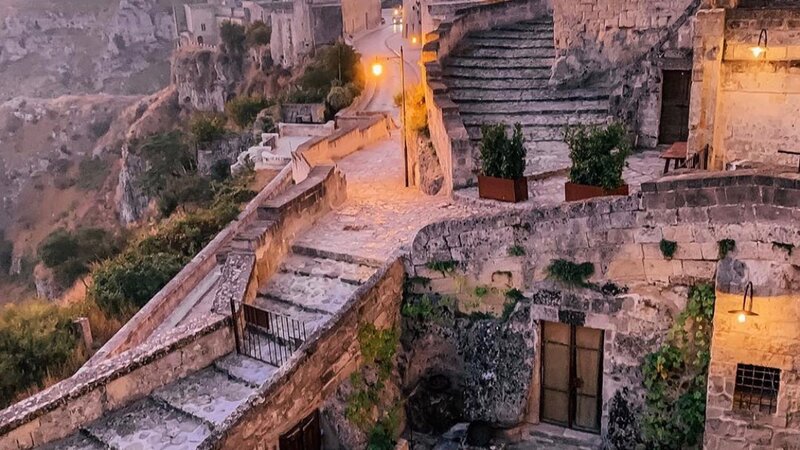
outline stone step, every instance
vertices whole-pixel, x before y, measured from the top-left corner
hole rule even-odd
[[[500,69],[544,69],[551,70],[554,63],[554,58],[550,57],[532,57],[514,58],[492,59],[470,56],[456,56],[448,59],[446,65],[450,68],[456,67],[461,68],[481,68],[485,69],[489,68]]]
[[[465,47],[478,47],[498,49],[532,49],[536,48],[543,49],[551,49],[555,53],[554,41],[551,39],[537,39],[521,40],[503,39],[484,37],[478,35],[465,38],[462,42]]]
[[[544,31],[553,33],[554,27],[553,21],[547,22],[537,22],[535,23],[523,22],[495,27],[490,31],[515,32]]]
[[[339,309],[351,296],[357,287],[339,280],[320,277],[310,277],[278,272],[270,278],[265,286],[259,289],[259,294],[268,298],[280,299],[284,301],[312,311],[322,311],[332,314],[336,313]]]
[[[273,336],[253,328],[249,332],[239,336],[242,352],[248,356],[278,368],[287,360],[291,357],[294,351],[292,348],[297,348],[299,345],[292,347],[288,346],[287,342],[277,339]]]
[[[551,76],[551,72],[550,68],[515,69],[511,68],[485,68],[451,67],[448,66],[443,72],[445,77],[449,79],[456,79],[497,80],[514,80],[518,79],[527,80],[541,80],[548,81]]]
[[[193,374],[154,392],[152,397],[190,416],[198,418],[210,424],[216,429],[222,427],[225,423],[235,412],[246,404],[249,398],[257,392],[255,388],[245,383],[229,377],[226,373],[210,367]]]
[[[300,244],[296,244],[292,246],[292,251],[294,254],[317,258],[320,258],[350,263],[374,268],[376,270],[381,267],[385,263],[382,261],[343,253],[339,253],[317,248],[311,246]]]
[[[100,419],[86,428],[87,432],[107,445],[112,448],[131,449],[197,449],[207,439],[211,436],[211,427],[203,421],[178,410],[159,403],[150,398],[145,398]]]
[[[582,101],[550,101],[521,101],[493,102],[469,102],[460,104],[459,109],[462,114],[498,114],[521,115],[564,114],[590,113],[597,114],[603,114],[607,113],[608,100]]]
[[[549,79],[489,79],[459,78],[455,77],[453,78],[445,78],[444,83],[451,89],[494,89],[503,90],[507,89],[518,90],[540,90],[549,88]]]
[[[538,125],[536,126],[530,125],[522,127],[524,135],[528,141],[559,141],[563,140],[564,136],[565,125],[561,124],[554,125]],[[472,140],[480,140],[481,134],[480,125],[469,125],[467,129],[468,134]]]
[[[509,125],[520,123],[523,127],[530,126],[557,126],[578,125],[582,124],[591,125],[605,123],[608,118],[607,113],[585,112],[570,113],[560,112],[551,114],[523,115],[496,113],[470,113],[462,112],[461,115],[464,122],[465,126],[479,126],[483,124],[499,124],[503,123]]]
[[[260,387],[267,383],[277,371],[276,367],[257,360],[234,352],[226,356],[215,361],[214,366],[217,370],[222,371],[230,377],[241,381],[255,387]]]
[[[77,432],[66,438],[37,448],[39,450],[104,450],[108,448],[105,444],[87,433]]]
[[[552,28],[543,27],[538,29],[520,30],[502,30],[494,29],[472,34],[468,37],[476,37],[493,39],[516,40],[534,40],[539,39],[554,40],[554,32]]]
[[[513,101],[519,102],[526,101],[602,101],[607,106],[609,97],[608,94],[593,90],[537,90],[525,89],[521,90],[485,89],[451,89],[449,93],[451,99],[460,104],[469,102],[498,103]]]
[[[547,174],[561,173],[567,170],[572,166],[568,154],[537,154],[539,155],[526,156],[526,166],[524,174],[527,176],[540,176]]]
[[[533,48],[511,49],[500,49],[480,47],[459,47],[452,56],[481,58],[489,60],[501,60],[521,58],[554,58],[556,52],[551,48]]]
[[[311,310],[306,308],[275,297],[257,296],[253,305],[267,311],[289,317],[304,324],[306,336],[310,335],[330,319],[331,315],[329,313],[319,310]]]
[[[370,278],[376,271],[373,267],[325,258],[310,257],[304,255],[292,254],[285,259],[281,266],[280,271],[286,273],[291,273],[306,276],[315,276],[328,278],[339,279],[346,283],[358,285],[362,284]]]

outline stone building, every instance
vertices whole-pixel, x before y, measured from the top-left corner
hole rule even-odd
[[[363,31],[375,28],[381,24],[381,0],[342,0],[342,15],[344,27],[343,31],[347,35],[352,36]]]
[[[192,2],[184,3],[181,8],[175,8],[175,16],[176,28],[180,45],[204,45],[215,46],[220,43],[219,28],[225,22],[230,22],[245,26],[250,23],[250,11],[239,6],[231,0],[212,0],[207,2]]]

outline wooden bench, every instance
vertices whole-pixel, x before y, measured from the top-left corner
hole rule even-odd
[[[688,152],[687,142],[676,142],[658,156],[665,160],[664,170],[663,173],[668,174],[670,163],[674,161],[674,169],[685,168],[689,166],[693,168],[707,169],[708,165],[709,146],[707,146],[701,151],[689,157]]]
[[[782,150],[778,150],[778,153],[782,154],[786,154],[796,156],[800,156],[800,151]],[[800,173],[800,161],[798,164],[798,173]]]

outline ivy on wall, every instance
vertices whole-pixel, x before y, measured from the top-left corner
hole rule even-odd
[[[643,368],[644,384],[647,389],[642,427],[643,437],[648,448],[667,449],[681,449],[701,443],[705,420],[707,375],[710,359],[710,348],[715,297],[714,287],[709,284],[701,284],[690,289],[687,307],[678,317],[670,332],[666,341],[657,351],[646,356]]]

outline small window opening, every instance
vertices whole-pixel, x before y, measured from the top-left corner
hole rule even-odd
[[[732,409],[773,414],[777,412],[777,398],[780,385],[780,369],[744,364],[737,364],[737,370]]]

